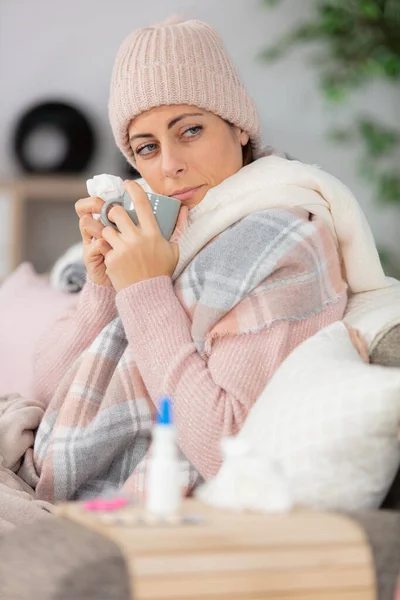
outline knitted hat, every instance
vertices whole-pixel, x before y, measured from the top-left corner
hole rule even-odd
[[[109,118],[116,143],[129,162],[134,165],[134,156],[129,143],[128,128],[132,119],[143,112],[162,105],[183,104],[193,105],[213,113],[244,130],[249,135],[255,158],[261,154],[261,129],[256,109],[253,101],[246,92],[218,34],[208,25],[199,21],[191,20],[182,22],[166,22],[156,26],[142,28],[131,34],[124,40],[117,54],[112,73],[109,104]]]

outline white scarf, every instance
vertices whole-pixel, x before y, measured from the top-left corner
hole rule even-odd
[[[336,178],[315,166],[274,156],[266,156],[248,165],[207,192],[200,204],[189,212],[189,226],[179,240],[180,258],[173,277],[176,278],[205,244],[232,224],[253,212],[274,208],[300,207],[312,214],[323,218],[334,235],[342,258],[346,278],[351,292],[356,293],[385,288],[393,285],[394,280],[387,278],[384,274],[371,230],[358,202],[349,189]]]

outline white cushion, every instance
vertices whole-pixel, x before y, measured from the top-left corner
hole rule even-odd
[[[281,365],[251,411],[238,437],[247,443],[269,468],[272,458],[281,466],[295,503],[321,509],[354,510],[379,507],[396,473],[400,458],[398,431],[400,415],[400,369],[367,364],[363,362],[351,342],[346,328],[342,322],[337,322],[320,331],[297,347]]]

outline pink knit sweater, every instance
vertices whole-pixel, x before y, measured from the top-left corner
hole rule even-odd
[[[113,288],[100,287],[88,280],[81,293],[78,306],[58,319],[50,331],[42,339],[35,356],[34,369],[36,398],[48,403],[62,378],[74,360],[89,346],[104,327],[120,313],[128,341],[134,351],[136,362],[148,392],[154,401],[166,390],[174,397],[174,410],[179,445],[187,457],[206,479],[216,474],[220,465],[220,437],[236,434],[240,429],[251,407],[283,359],[301,342],[325,326],[343,317],[347,294],[342,295],[338,302],[328,305],[325,310],[313,317],[296,322],[279,322],[263,331],[218,339],[213,346],[213,350],[207,364],[197,352],[190,333],[190,321],[176,295],[170,277],[161,276],[135,284],[116,294]]]

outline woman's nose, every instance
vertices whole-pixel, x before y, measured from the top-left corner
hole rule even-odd
[[[175,146],[169,146],[162,149],[162,165],[163,175],[166,177],[175,177],[185,172],[186,168],[186,162],[181,149],[179,149]]]

